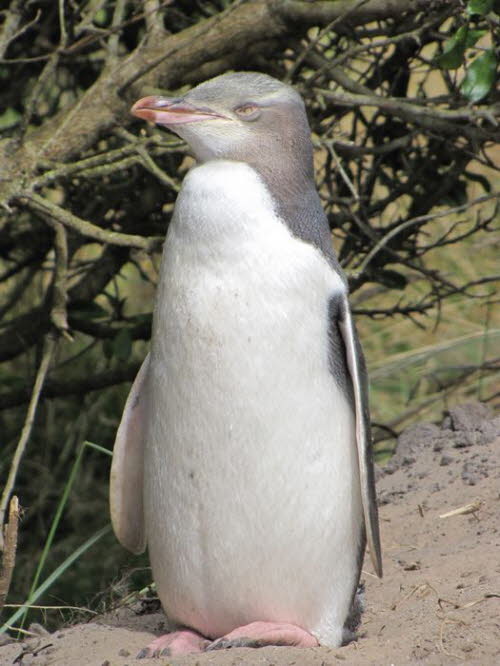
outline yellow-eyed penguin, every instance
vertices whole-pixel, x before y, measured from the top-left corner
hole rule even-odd
[[[136,554],[148,547],[158,594],[175,631],[154,641],[140,656],[193,652],[232,646],[293,645],[339,646],[359,579],[366,538],[376,573],[382,572],[370,434],[366,370],[348,302],[347,282],[332,249],[329,227],[314,182],[312,145],[303,101],[294,89],[262,73],[228,73],[198,85],[183,98],[145,97],[132,106],[133,115],[169,128],[189,143],[198,163],[185,177],[166,237],[154,312],[151,350],[133,384],[117,435],[111,474],[111,514],[116,535],[124,546]]]

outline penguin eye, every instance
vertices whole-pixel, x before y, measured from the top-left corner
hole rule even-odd
[[[242,119],[247,121],[254,120],[258,118],[260,114],[260,108],[255,104],[251,103],[247,103],[235,108],[234,110],[237,115]]]

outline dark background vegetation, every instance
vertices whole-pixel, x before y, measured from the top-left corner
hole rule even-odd
[[[36,604],[98,607],[149,581],[147,569],[121,581],[125,567],[146,567],[146,559],[128,557],[109,532],[99,532],[109,521],[107,506],[109,455],[127,391],[146,352],[161,244],[182,178],[192,162],[184,145],[174,136],[133,119],[128,109],[138,97],[159,92],[178,95],[193,84],[232,69],[260,70],[294,85],[306,99],[316,152],[317,180],[338,253],[350,280],[354,308],[372,375],[372,403],[380,456],[403,425],[418,417],[437,418],[450,401],[472,396],[495,402],[498,398],[496,342],[499,331],[496,303],[498,235],[494,233],[499,192],[500,96],[495,82],[499,49],[499,3],[488,0],[377,0],[316,2],[277,0],[164,1],[160,0],[12,0],[2,6],[0,34],[0,404],[2,519],[11,490],[18,495],[22,508],[17,559],[8,602],[21,603],[60,566],[63,571]],[[69,614],[46,610],[29,615],[54,625]],[[6,606],[3,617],[8,623],[14,609]],[[79,549],[96,540],[80,558]],[[105,450],[82,444],[89,440]]]

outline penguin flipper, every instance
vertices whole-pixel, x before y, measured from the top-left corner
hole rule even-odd
[[[356,428],[356,439],[358,455],[360,482],[363,509],[367,540],[372,563],[377,576],[382,577],[382,563],[377,504],[375,485],[368,392],[368,378],[363,353],[353,320],[347,294],[343,294],[338,303],[337,320],[345,349],[347,364],[351,379],[355,406]]]
[[[143,484],[145,429],[147,405],[147,382],[149,363],[149,353],[143,363],[135,379],[127,399],[115,441],[110,480],[110,508],[112,524],[116,537],[124,547],[136,554],[142,553],[146,546],[143,503]]]

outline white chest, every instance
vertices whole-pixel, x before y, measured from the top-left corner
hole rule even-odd
[[[279,619],[315,627],[345,616],[354,580],[361,519],[352,409],[328,372],[328,301],[332,294],[345,287],[318,250],[294,237],[276,215],[266,188],[248,165],[216,161],[193,170],[185,180],[165,246],[154,321],[150,382],[154,400],[150,410],[146,465],[146,515],[150,553],[157,584],[168,599],[166,612],[212,636],[227,630],[232,620],[243,624],[254,619]],[[325,605],[331,604],[332,587],[344,586],[346,590],[325,621]],[[166,516],[160,525],[157,516]]]
[[[252,169],[241,163],[218,161],[196,168],[187,177],[177,203],[174,218],[166,241],[156,308],[154,353],[168,354],[175,340],[177,354],[195,340],[216,352],[217,348],[225,348],[221,355],[228,356],[231,344],[240,351],[241,360],[256,355],[246,347],[256,335],[262,336],[260,342],[282,349],[283,354],[287,355],[287,348],[280,336],[287,338],[292,346],[294,335],[305,339],[309,333],[309,344],[326,334],[328,300],[333,293],[344,288],[341,280],[316,249],[294,237],[274,212],[272,200],[266,188]],[[265,349],[261,349],[258,357],[265,358]],[[325,356],[328,352],[328,344],[322,350]]]

